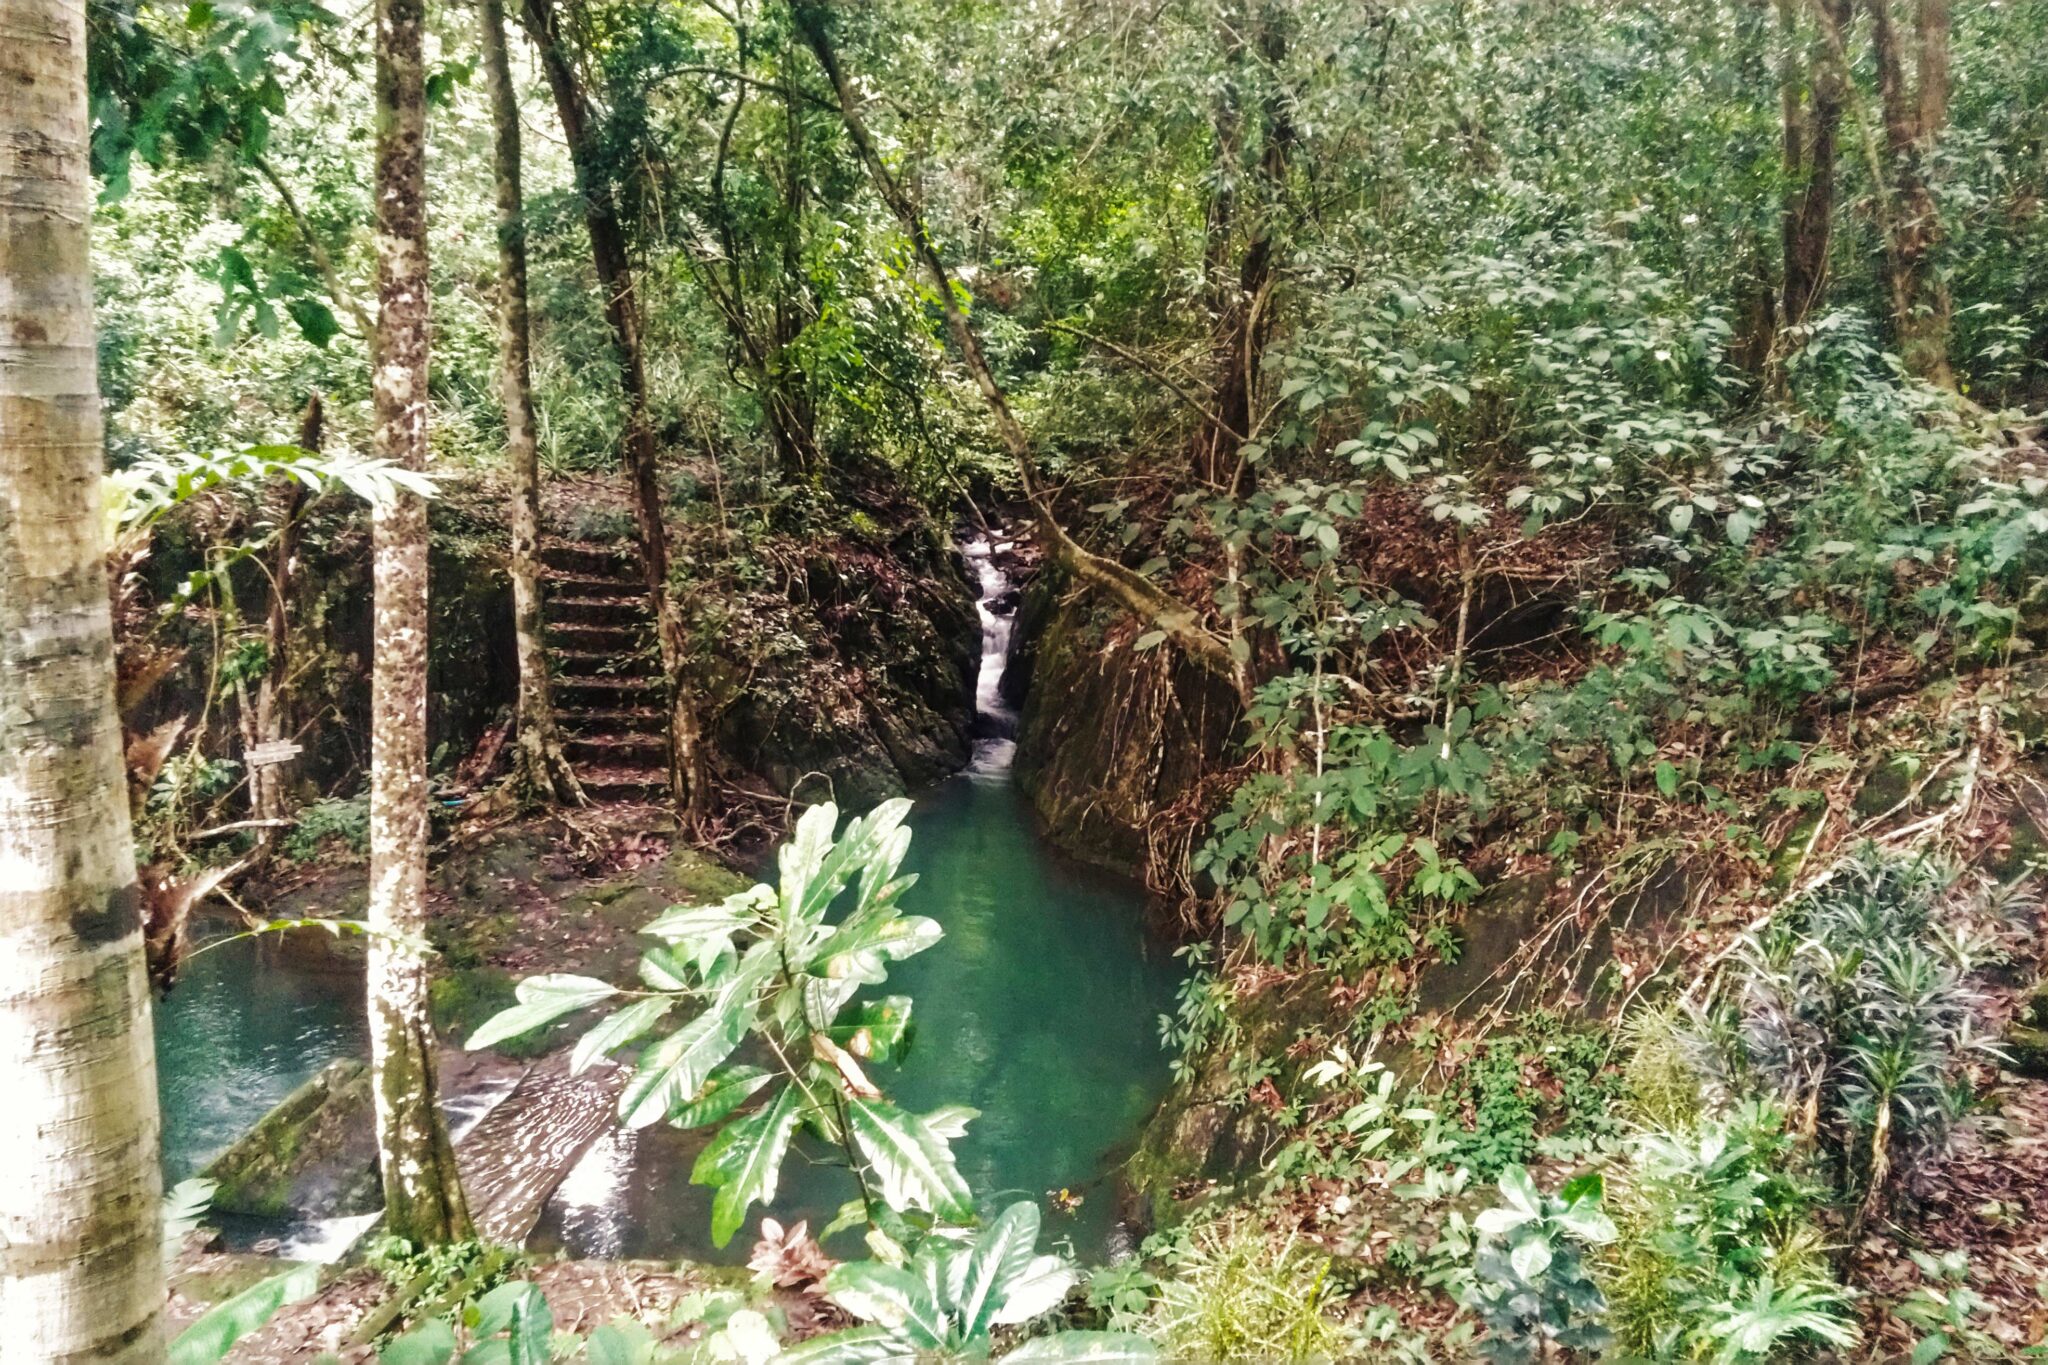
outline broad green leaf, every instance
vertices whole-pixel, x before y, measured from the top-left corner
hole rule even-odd
[[[1088,1331],[1068,1331],[1027,1341],[1001,1359],[1005,1362],[1016,1362],[1020,1365],[1147,1365],[1159,1359],[1159,1348],[1145,1337],[1131,1333]]]
[[[972,1198],[943,1139],[931,1130],[924,1121],[885,1102],[847,1098],[848,1122],[853,1138],[872,1167],[880,1185],[883,1200],[896,1209],[924,1209],[945,1220],[964,1223],[973,1217]]]
[[[552,974],[525,979],[514,990],[520,1003],[500,1012],[480,1026],[466,1044],[467,1050],[477,1050],[530,1032],[563,1016],[594,1004],[615,994],[615,988],[608,983],[594,978],[563,974]]]
[[[1007,1207],[983,1228],[970,1251],[950,1261],[946,1295],[958,1317],[961,1336],[971,1340],[986,1332],[997,1309],[1002,1305],[1010,1285],[1025,1275],[1034,1257],[1040,1221],[1036,1204],[1021,1200]]]
[[[617,1111],[628,1128],[643,1128],[662,1121],[696,1097],[713,1069],[726,1060],[737,1047],[745,1032],[745,1013],[740,1002],[721,998],[667,1037],[648,1047],[620,1097]]]
[[[947,1105],[930,1111],[922,1116],[925,1126],[936,1136],[948,1142],[965,1136],[970,1122],[980,1116],[980,1111],[971,1107],[962,1105]]]
[[[899,1062],[906,1051],[911,1031],[913,1003],[909,996],[895,995],[857,1003],[824,1032],[836,1043],[854,1056],[866,1061]]]
[[[612,1014],[579,1039],[571,1058],[571,1074],[580,1074],[602,1057],[617,1048],[633,1041],[645,1033],[674,1006],[674,997],[659,996],[642,999]]]
[[[830,801],[810,808],[800,817],[791,835],[778,851],[778,866],[780,874],[780,903],[783,915],[792,923],[801,923],[804,918],[800,909],[814,893],[813,886],[828,855],[833,852],[832,833],[838,817],[837,806]]]
[[[794,1085],[784,1087],[766,1107],[751,1115],[731,1122],[700,1154],[692,1170],[691,1183],[716,1187],[713,1203],[712,1233],[715,1246],[724,1247],[744,1222],[748,1208],[756,1202],[772,1203],[781,1166],[799,1117],[799,1092]]]
[[[708,972],[712,963],[729,947],[733,934],[758,922],[765,911],[773,908],[775,892],[764,885],[759,885],[713,905],[673,907],[643,928],[643,933],[666,941],[697,966],[700,975]]]
[[[429,1318],[412,1331],[382,1347],[379,1352],[380,1365],[443,1365],[452,1358],[457,1344],[455,1336],[449,1324],[439,1318]]]
[[[215,1305],[181,1332],[169,1348],[168,1365],[208,1365],[222,1359],[238,1340],[266,1324],[283,1306],[311,1296],[319,1288],[320,1265],[300,1265],[266,1279]]]
[[[1057,1307],[1078,1278],[1076,1270],[1061,1257],[1043,1254],[1031,1260],[1021,1273],[1004,1286],[1004,1301],[990,1319],[995,1325],[1014,1325],[1029,1321]]]
[[[1498,1188],[1510,1207],[1532,1216],[1539,1215],[1541,1207],[1540,1197],[1526,1169],[1519,1165],[1510,1165],[1502,1171],[1498,1179]]]
[[[1510,1251],[1510,1263],[1517,1274],[1527,1281],[1535,1281],[1548,1269],[1555,1256],[1547,1238],[1539,1232],[1531,1231],[1517,1240]]]
[[[874,1261],[841,1263],[828,1274],[824,1288],[833,1302],[856,1317],[888,1327],[906,1338],[913,1347],[929,1350],[941,1349],[952,1344],[947,1315],[925,1281],[910,1269]]]
[[[652,1365],[656,1344],[646,1327],[628,1318],[622,1317],[598,1329],[589,1336],[583,1356],[590,1365]]]
[[[480,1339],[502,1333],[502,1339],[484,1341],[463,1354],[464,1365],[547,1365],[551,1359],[552,1314],[541,1291],[531,1282],[513,1281],[496,1286],[477,1301],[475,1333]]]
[[[888,1328],[877,1325],[865,1325],[819,1336],[784,1350],[777,1359],[777,1365],[894,1365],[898,1362],[915,1362],[920,1351]]]
[[[900,916],[892,914],[873,917],[834,933],[814,955],[812,972],[837,979],[852,979],[875,984],[887,978],[882,962],[904,959],[927,949],[944,937],[938,922],[922,916]]]
[[[723,1119],[774,1078],[770,1072],[755,1066],[735,1065],[714,1070],[696,1095],[670,1111],[666,1120],[674,1127],[686,1129],[700,1126]]]

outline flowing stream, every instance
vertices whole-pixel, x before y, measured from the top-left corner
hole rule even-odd
[[[982,538],[963,547],[979,582],[983,648],[976,693],[979,735],[969,769],[917,797],[908,867],[920,876],[904,907],[939,920],[946,935],[933,949],[893,968],[888,988],[915,998],[916,1041],[903,1068],[877,1077],[909,1109],[967,1103],[982,1112],[954,1147],[963,1174],[986,1211],[1021,1197],[1045,1205],[1050,1239],[1068,1242],[1083,1259],[1103,1260],[1123,1247],[1113,1173],[1169,1078],[1156,1020],[1170,1006],[1176,971],[1167,951],[1145,939],[1137,889],[1069,863],[1043,842],[1011,774],[1016,717],[999,692],[1013,624],[1014,594],[999,561],[1005,547]],[[202,957],[158,1014],[167,1176],[189,1174],[331,1057],[363,1048],[359,1009],[338,994],[345,979],[304,973],[236,945]],[[708,1243],[710,1191],[687,1182],[702,1136],[658,1128],[635,1133],[614,1129],[587,1149],[551,1198],[528,1245],[583,1256],[743,1260],[750,1230],[721,1251]],[[856,1190],[829,1151],[800,1144],[787,1161],[772,1215],[821,1227]]]

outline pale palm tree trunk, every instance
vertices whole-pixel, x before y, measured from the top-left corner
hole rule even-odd
[[[0,30],[0,504],[0,970],[0,1355],[25,1362],[144,1362],[162,1359],[162,1262],[157,1100],[150,1009],[118,722],[100,483],[102,448],[87,232],[90,201],[84,7],[80,0],[8,0]]]
[[[394,1234],[427,1244],[465,1239],[472,1234],[446,1126],[437,1106],[427,967],[420,944],[427,926],[426,859],[429,832],[426,740],[428,563],[426,507],[419,495],[401,489],[373,515],[374,589],[368,989],[372,1061],[386,1228]],[[426,466],[429,280],[427,273],[424,159],[423,0],[378,0],[376,7],[376,188],[379,315],[373,361],[376,455],[416,471]]]

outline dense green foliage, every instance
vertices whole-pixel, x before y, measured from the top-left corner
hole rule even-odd
[[[1089,723],[1026,762],[1096,782],[1034,792],[1066,840],[1100,815],[1183,934],[1190,972],[1163,1029],[1180,1105],[1153,1205],[1189,1222],[1063,1309],[1080,1326],[1144,1331],[1175,1353],[1430,1358],[1480,1345],[1497,1358],[1791,1359],[1851,1349],[1976,1350],[1993,1289],[1945,1244],[1903,1285],[1873,1274],[1869,1240],[1894,1237],[1969,1143],[2004,1060],[1990,1041],[2037,972],[2039,649],[2048,639],[2048,7],[1991,0],[1659,0],[1476,5],[1445,0],[1054,0],[1048,3],[554,0],[517,19],[561,55],[571,101],[522,58],[536,387],[550,531],[613,545],[666,518],[669,604],[687,635],[663,685],[702,708],[726,827],[767,824],[909,670],[954,666],[902,617],[951,520],[1012,512],[1045,554],[1027,620],[1069,646],[1037,664]],[[200,717],[140,793],[145,838],[180,866],[213,859],[182,836],[244,812],[229,727],[285,669],[239,597],[291,519],[265,502],[286,478],[367,482],[371,307],[370,82],[350,20],[304,0],[182,6],[127,0],[93,13],[102,380],[124,524],[182,572],[126,620],[128,641],[203,656]],[[654,920],[637,989],[564,970],[528,978],[476,1047],[598,1008],[573,1067],[637,1047],[621,1119],[712,1130],[690,1178],[714,1188],[713,1240],[728,1243],[804,1142],[845,1163],[879,1259],[837,1269],[822,1292],[867,1324],[815,1351],[991,1352],[1003,1293],[962,1294],[976,1267],[1036,1314],[1054,1307],[1028,1204],[982,1222],[950,1151],[968,1115],[903,1111],[870,1074],[909,1045],[910,1001],[878,992],[941,928],[901,911],[905,803],[888,802],[835,833],[832,803],[798,818],[776,884]],[[443,474],[493,507],[500,452],[491,130],[466,9],[434,10],[432,444]],[[293,860],[365,834],[351,784],[298,794]],[[615,477],[640,362],[657,469],[645,489]],[[423,1360],[519,1341],[512,1292]],[[329,412],[321,466],[283,444],[313,394]],[[699,1325],[779,1345],[753,1305],[722,1304]],[[737,751],[802,727],[765,784]],[[1468,1193],[1495,1181],[1506,1204],[1470,1220]],[[625,260],[595,265],[608,215]]]

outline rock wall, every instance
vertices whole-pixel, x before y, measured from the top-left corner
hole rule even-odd
[[[1080,859],[1125,872],[1141,872],[1148,859],[1154,818],[1183,798],[1228,759],[1239,713],[1235,698],[1219,681],[1164,649],[1139,654],[1130,645],[1138,630],[1129,616],[1091,594],[1067,592],[1064,575],[1048,568],[1027,589],[1018,624],[1022,643],[1005,680],[1005,692],[1023,699],[1015,774],[1056,845]],[[1181,834],[1207,814],[1198,811],[1181,823]]]

